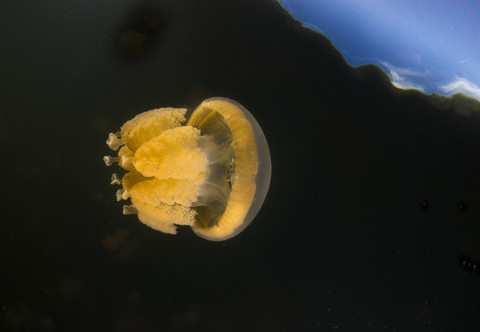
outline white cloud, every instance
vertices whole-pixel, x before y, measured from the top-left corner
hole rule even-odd
[[[388,69],[392,83],[396,87],[400,89],[410,90],[411,89],[417,90],[422,92],[426,92],[424,88],[421,84],[414,83],[411,77],[424,77],[428,74],[404,68],[399,68],[394,66],[389,63],[384,61],[379,62]]]
[[[460,92],[473,97],[477,99],[480,99],[480,89],[478,86],[471,82],[465,79],[458,77],[453,81],[445,85],[439,87],[444,93],[451,94],[459,92]]]
[[[392,80],[392,84],[396,87],[400,89],[407,90],[417,90],[423,92],[425,92],[425,89],[421,85],[406,81],[402,82],[396,82]]]

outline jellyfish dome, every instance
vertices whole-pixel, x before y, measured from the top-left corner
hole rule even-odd
[[[197,235],[208,240],[217,241],[225,240],[235,236],[245,229],[255,217],[263,204],[269,187],[271,174],[271,164],[269,148],[264,134],[252,114],[236,101],[225,98],[216,97],[205,100],[194,110],[187,122],[185,116],[187,109],[181,108],[160,108],[145,112],[126,122],[118,133],[110,133],[107,143],[111,149],[119,152],[117,157],[105,156],[104,160],[107,166],[116,163],[127,172],[121,179],[115,172],[112,176],[112,184],[118,184],[123,187],[117,191],[117,200],[130,200],[131,204],[123,206],[123,214],[137,214],[141,222],[164,233],[176,234],[176,225],[189,225]]]

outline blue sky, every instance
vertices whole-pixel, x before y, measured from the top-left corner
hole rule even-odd
[[[330,39],[351,66],[356,66],[369,63],[377,64],[389,74],[393,84],[402,89],[415,89],[428,93],[437,93],[443,95],[450,95],[460,92],[480,100],[480,0],[424,0],[420,1],[408,0],[279,0],[282,6],[306,26],[320,32]]]

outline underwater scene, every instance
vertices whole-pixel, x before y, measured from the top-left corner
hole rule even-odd
[[[0,225],[0,331],[480,331],[480,100],[478,28],[480,8],[474,1],[458,1],[455,7],[445,1],[365,1],[221,0],[1,1],[0,104],[1,192],[3,213]]]

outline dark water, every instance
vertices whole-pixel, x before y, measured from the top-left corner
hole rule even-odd
[[[299,27],[271,0],[224,1],[109,1],[1,1],[0,6],[0,128],[2,220],[0,224],[1,275],[1,330],[10,331],[371,331],[475,331],[480,329],[480,154],[480,114],[467,116],[433,106],[418,93],[395,91],[377,68],[351,69],[326,39]],[[207,242],[183,227],[175,237],[156,232],[138,222],[135,216],[123,216],[113,188],[109,184],[111,169],[105,167],[101,158],[110,151],[105,143],[108,133],[139,112],[162,106],[193,107],[212,95],[236,99],[255,115],[269,141],[273,168],[271,189],[259,216],[242,234],[226,242]]]

